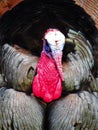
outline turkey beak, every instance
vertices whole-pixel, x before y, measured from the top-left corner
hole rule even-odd
[[[62,54],[63,54],[61,50],[59,53],[55,52],[52,52],[53,60],[54,58],[57,68],[57,69],[62,80],[63,82],[64,80],[63,72],[62,65]]]

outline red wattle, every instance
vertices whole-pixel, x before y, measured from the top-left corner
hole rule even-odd
[[[37,66],[37,74],[34,78],[32,85],[32,90],[35,96],[38,97],[42,98],[45,102],[50,102],[57,99],[61,96],[62,90],[62,81],[60,77],[59,72],[58,73],[57,68],[54,60],[50,58],[43,52],[42,52],[39,62]]]

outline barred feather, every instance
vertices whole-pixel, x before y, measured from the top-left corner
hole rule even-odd
[[[8,83],[8,85],[10,85],[15,89],[21,91],[25,91],[25,92],[31,88],[31,84],[35,73],[36,67],[36,66],[38,59],[36,56],[29,55],[29,54],[27,55],[17,51],[16,49],[7,44],[3,45],[1,50],[2,56],[1,61],[2,59],[2,65],[3,69],[2,69],[6,79]]]
[[[90,79],[89,78],[91,74],[92,67],[94,66],[94,60],[92,52],[92,48],[89,42],[85,39],[83,35],[72,30],[69,30],[68,36],[69,38],[65,41],[70,41],[74,44],[75,44],[74,52],[72,52],[67,55],[67,59],[68,59],[67,61],[63,63],[64,75],[65,80],[64,85],[63,84],[65,90],[76,90],[80,89],[81,82],[82,83],[86,81]]]
[[[83,130],[97,130],[98,128],[98,105],[95,104],[98,104],[98,93],[97,96],[93,95],[93,92],[92,94],[88,92],[84,91],[81,92],[73,94],[69,94],[69,95],[56,101],[55,102],[50,104],[48,107],[47,113],[46,120],[48,124],[48,128],[46,127],[47,130]]]
[[[31,130],[43,130],[44,108],[38,100],[34,97],[28,96],[24,93],[15,91],[16,90],[11,89],[7,89],[2,87],[1,89],[0,87],[0,122],[2,122],[2,124],[0,124],[0,130]]]

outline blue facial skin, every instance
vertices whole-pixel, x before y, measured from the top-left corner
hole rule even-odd
[[[44,39],[43,51],[44,51],[46,55],[52,58],[52,53],[51,48],[50,48],[46,39]]]

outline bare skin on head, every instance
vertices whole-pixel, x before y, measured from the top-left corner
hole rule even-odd
[[[65,37],[63,33],[62,33],[57,29],[48,29],[45,33],[44,35],[43,50],[41,54],[41,56],[37,66],[37,74],[34,79],[32,86],[32,88],[34,95],[41,98],[46,102],[50,102],[57,99],[61,96],[62,90],[62,81],[64,81],[63,73],[62,68],[62,51],[65,44]]]

